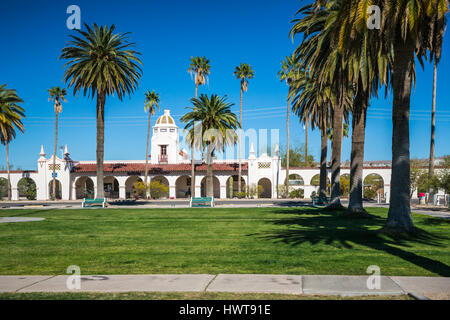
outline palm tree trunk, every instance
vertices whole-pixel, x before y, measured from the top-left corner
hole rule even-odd
[[[96,198],[104,198],[104,167],[103,163],[104,159],[104,114],[105,100],[106,96],[105,93],[97,92],[97,147],[96,154],[97,176],[97,194]]]
[[[399,44],[394,49],[394,69],[392,81],[393,81],[393,125],[392,148],[392,165],[391,188],[391,197],[387,221],[384,230],[390,233],[405,232],[415,231],[410,210],[410,151],[409,128],[410,102],[411,87],[414,46],[399,40]]]
[[[9,156],[9,144],[7,140],[5,144],[6,150],[6,156],[7,170],[8,188],[8,200],[11,201],[12,197],[11,186],[10,173]]]
[[[149,190],[147,186],[148,176],[148,164],[149,146],[150,137],[151,119],[151,106],[149,109],[148,127],[147,138],[146,151],[146,155],[145,160],[146,160],[145,164],[145,168],[144,183],[146,191],[145,193],[146,195],[146,200],[148,197],[148,190]]]
[[[285,181],[286,188],[286,192],[289,192],[289,170],[290,150],[290,132],[289,128],[290,110],[290,100],[288,96],[287,101],[287,127],[286,125],[287,133],[287,143],[286,162],[286,183]]]
[[[52,190],[53,200],[57,200],[56,193],[56,167],[55,169],[56,164],[57,144],[58,124],[58,111],[56,108],[58,107],[55,107],[55,142],[54,147],[53,166],[53,175]]]
[[[242,87],[241,85],[240,96],[240,107],[239,122],[240,126],[239,133],[239,147],[238,154],[239,160],[238,179],[238,191],[240,194],[241,190],[241,177],[242,173],[241,160],[241,146],[242,126],[242,112],[243,96],[243,92]]]
[[[319,196],[322,198],[326,197],[327,189],[327,144],[328,140],[327,133],[327,129],[326,118],[324,117],[322,121],[321,134],[321,147],[320,170],[320,177]]]
[[[342,140],[343,126],[343,98],[341,98],[339,102],[333,111],[333,135],[332,142],[331,175],[331,201],[327,208],[334,209],[343,209],[340,200],[340,173],[341,151]]]
[[[430,146],[429,167],[428,178],[430,179],[433,177],[434,173],[435,150],[435,118],[436,104],[437,70],[437,62],[435,59],[434,64],[433,85],[432,102],[431,125],[431,135]],[[432,198],[432,194],[433,190],[430,189],[429,192],[430,196],[428,198],[429,202],[431,202],[433,197]]]
[[[305,125],[305,167],[308,167],[308,118],[306,118]]]
[[[195,136],[195,121],[193,124],[193,128],[194,136],[192,140],[191,147],[191,197],[195,197],[195,171],[194,152],[194,140],[193,140]],[[195,91],[195,98],[197,99],[198,88],[198,84],[196,82]]]
[[[357,94],[354,100],[355,107],[354,108],[352,120],[352,136],[351,159],[350,188],[349,205],[347,211],[347,215],[356,215],[367,214],[363,207],[363,174],[364,152],[365,135],[366,117],[367,107],[363,96],[361,90],[358,90]]]
[[[212,149],[209,143],[207,146],[207,167],[206,186],[206,196],[209,197],[214,197],[213,180],[212,159]]]

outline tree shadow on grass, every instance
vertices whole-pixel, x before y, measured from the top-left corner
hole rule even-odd
[[[292,246],[296,246],[306,243],[317,245],[321,243],[335,247],[352,249],[354,244],[361,245],[376,250],[388,253],[441,276],[450,277],[450,267],[444,263],[405,250],[419,244],[428,246],[441,247],[447,247],[445,242],[449,238],[431,233],[418,228],[416,234],[407,236],[403,235],[389,236],[380,232],[385,223],[385,219],[374,215],[365,218],[355,219],[347,219],[340,217],[341,212],[331,211],[324,209],[304,209],[296,211],[281,210],[274,212],[278,214],[296,213],[295,217],[282,217],[267,223],[285,226],[284,230],[280,230],[252,235],[267,240],[281,241]]]

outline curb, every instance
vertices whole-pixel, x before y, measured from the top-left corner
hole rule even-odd
[[[410,292],[406,293],[411,297],[415,299],[416,300],[431,300],[431,299],[417,293]]]

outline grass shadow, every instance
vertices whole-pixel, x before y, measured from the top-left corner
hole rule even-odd
[[[363,246],[393,255],[441,276],[450,277],[450,267],[444,263],[436,260],[421,256],[406,250],[412,248],[417,244],[439,247],[446,247],[443,241],[449,238],[418,229],[414,235],[402,235],[390,236],[380,232],[385,223],[385,218],[373,215],[366,218],[352,219],[347,219],[340,217],[343,212],[325,209],[301,209],[297,211],[289,211],[295,217],[283,217],[267,222],[280,226],[286,226],[281,230],[272,231],[253,235],[266,240],[279,241],[293,246],[297,246],[306,243],[314,245],[323,244],[341,248],[352,249],[354,244]],[[279,210],[275,213],[282,215],[288,213],[286,210]]]

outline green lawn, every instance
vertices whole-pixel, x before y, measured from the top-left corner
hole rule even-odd
[[[9,275],[64,274],[68,265],[79,265],[83,274],[232,273],[301,274],[336,274],[363,275],[369,265],[378,265],[383,275],[450,276],[450,221],[421,215],[414,215],[414,223],[424,231],[414,238],[393,239],[377,232],[384,224],[387,210],[382,208],[369,208],[372,219],[348,219],[340,217],[338,213],[304,207],[300,208],[263,208],[233,209],[229,208],[179,209],[44,209],[0,210],[0,216],[14,216],[45,217],[45,221],[14,223],[0,223],[0,274]]]
[[[309,295],[279,294],[247,293],[198,292],[125,292],[123,293],[0,293],[0,300],[415,300],[407,295],[393,296],[363,296],[351,297],[331,296]]]

